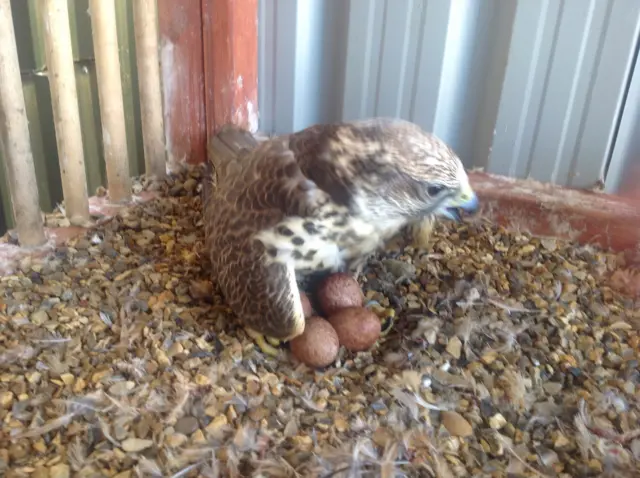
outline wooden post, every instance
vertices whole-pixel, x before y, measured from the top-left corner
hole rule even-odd
[[[116,16],[114,0],[90,0],[90,10],[96,66],[101,117],[103,132],[103,142],[109,195],[112,202],[123,202],[131,199],[131,181],[129,167],[122,86],[120,72],[120,64],[118,46]]]
[[[141,116],[146,174],[161,179],[166,177],[166,156],[159,65],[157,17],[157,0],[134,0],[133,5],[135,37],[141,108]]]
[[[158,21],[160,48],[160,60],[163,102],[164,126],[166,133],[167,154],[175,161],[196,164],[203,162],[206,156],[207,128],[205,110],[205,92],[202,19],[201,5],[199,1],[158,0]]]
[[[89,208],[85,164],[73,57],[69,21],[67,0],[42,0],[43,10],[45,50],[59,158],[66,215],[73,225],[85,225],[89,220]]]
[[[258,123],[257,92],[258,48],[257,30],[258,12],[258,0],[202,0],[204,25],[204,45],[207,122],[209,137],[215,135],[219,128],[229,122],[242,126],[253,132],[257,131]]]
[[[5,159],[9,189],[20,245],[27,247],[35,247],[43,245],[46,240],[39,202],[39,194],[36,179],[36,175],[30,140],[30,136],[21,79],[16,42],[11,9],[10,0],[0,0],[0,144],[6,155]]]

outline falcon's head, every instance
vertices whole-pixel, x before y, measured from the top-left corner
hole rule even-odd
[[[439,215],[455,220],[461,220],[461,212],[472,214],[478,211],[479,202],[460,159],[453,150],[435,135],[424,131],[416,124],[396,119],[376,118],[337,125],[330,136],[327,147],[330,153],[340,164],[345,177],[340,178],[353,193],[353,198],[363,210],[371,211],[372,216],[402,217],[411,218]]]

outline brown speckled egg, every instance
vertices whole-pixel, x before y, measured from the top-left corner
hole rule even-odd
[[[320,285],[317,292],[318,300],[324,314],[328,317],[340,310],[349,307],[360,307],[363,305],[364,295],[358,282],[351,275],[344,273],[336,273],[327,277]]]
[[[334,362],[338,354],[340,345],[337,333],[328,321],[318,316],[307,318],[304,333],[290,341],[290,349],[292,353],[298,360],[311,367],[318,368],[322,368],[327,366]]]
[[[381,322],[377,315],[372,311],[363,307],[349,307],[340,310],[329,317],[328,321],[336,331],[340,344],[352,352],[356,352],[368,350],[377,340],[381,333]]]
[[[301,291],[300,296],[304,313],[305,318],[308,318],[313,316],[314,315],[314,311],[311,303],[308,297],[305,293]]]

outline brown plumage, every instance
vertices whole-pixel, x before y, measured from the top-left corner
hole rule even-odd
[[[477,207],[477,200],[469,185],[463,166],[454,152],[439,139],[407,121],[377,118],[355,122],[314,126],[290,135],[273,138],[259,143],[247,132],[230,125],[223,128],[210,147],[208,167],[211,175],[203,190],[206,240],[214,280],[220,287],[229,305],[249,329],[260,334],[283,340],[290,340],[304,331],[304,317],[296,279],[317,271],[358,270],[368,255],[374,252],[406,225],[432,219],[440,214],[458,220],[457,210],[463,207],[473,212]]]

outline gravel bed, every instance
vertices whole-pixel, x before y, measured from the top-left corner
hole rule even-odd
[[[208,273],[203,247],[199,171],[176,175],[162,185],[136,182],[136,188],[159,189],[161,198],[136,206],[39,259],[24,259],[15,275],[0,277],[0,476],[13,477],[298,477],[559,477],[640,476],[639,338],[639,299],[619,291],[614,282],[625,258],[598,249],[506,230],[480,220],[460,225],[440,224],[428,250],[415,250],[398,240],[371,261],[361,280],[365,296],[396,316],[393,327],[369,352],[350,353],[342,349],[334,365],[315,371],[297,362],[285,347],[278,358],[264,355],[247,336],[220,297]],[[65,221],[55,213],[47,218],[48,224]]]

